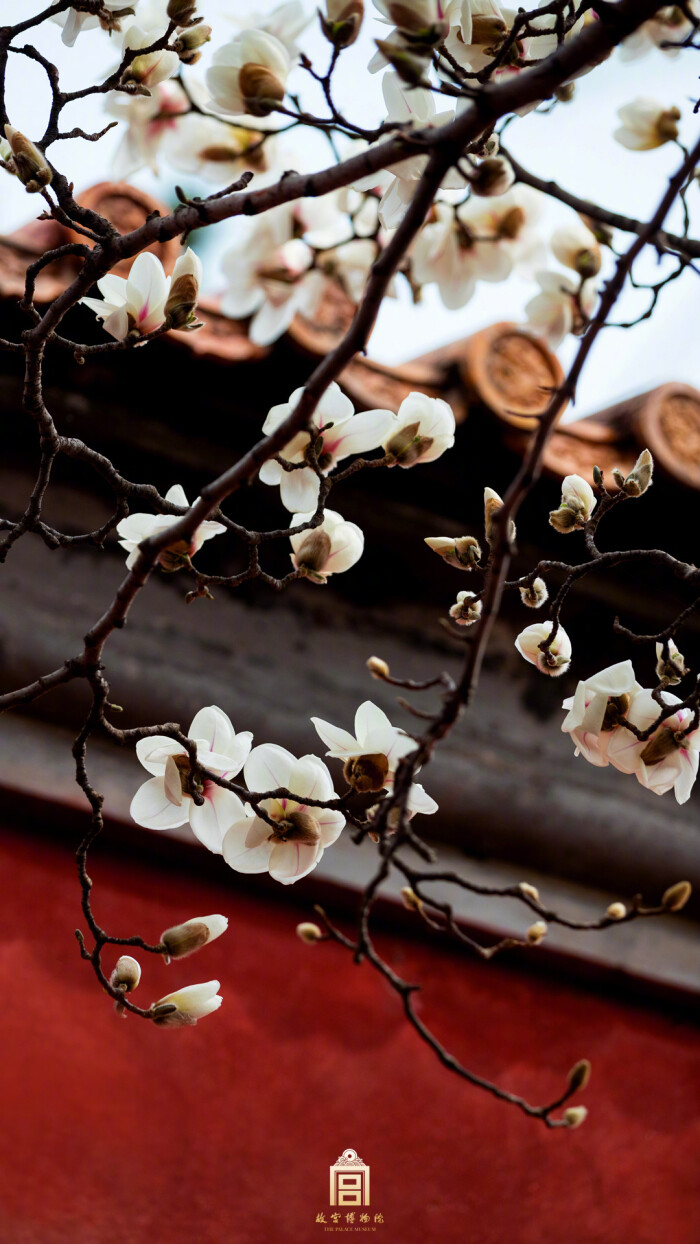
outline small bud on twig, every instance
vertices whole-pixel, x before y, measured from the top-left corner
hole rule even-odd
[[[313,944],[318,942],[324,940],[324,935],[320,927],[314,923],[310,922],[301,922],[296,927],[296,933],[302,942],[309,944]]]
[[[139,984],[141,976],[141,967],[137,960],[125,954],[118,959],[110,978],[110,984],[114,987],[121,987],[125,993],[132,992]]]
[[[527,941],[533,945],[540,943],[544,938],[548,931],[548,926],[544,921],[540,920],[535,922],[527,929],[526,934]]]
[[[624,919],[627,915],[627,908],[623,903],[618,901],[609,905],[606,911],[606,918],[617,921]]]
[[[5,126],[5,135],[11,149],[13,170],[28,192],[35,193],[51,183],[53,174],[49,165],[42,153],[25,135],[9,124]]]
[[[367,662],[367,668],[372,676],[377,679],[382,681],[390,677],[390,669],[386,661],[376,656],[371,656]]]
[[[404,906],[409,910],[415,912],[421,912],[423,905],[421,900],[411,887],[407,886],[401,889],[401,895]]]
[[[676,912],[682,909],[688,901],[692,893],[692,886],[690,882],[684,880],[674,884],[665,891],[662,897],[661,906],[666,910],[672,912]]]
[[[568,1080],[569,1089],[572,1093],[584,1089],[587,1085],[589,1081],[591,1072],[591,1063],[586,1059],[581,1059],[574,1065],[569,1073]]]
[[[582,1106],[568,1108],[564,1113],[563,1118],[566,1126],[571,1129],[575,1129],[582,1125],[586,1118],[588,1113],[587,1109]]]
[[[165,930],[161,936],[161,941],[168,956],[174,960],[186,957],[223,934],[228,926],[227,918],[218,914],[209,916],[192,918],[181,924]]]
[[[538,889],[532,884],[525,882],[521,882],[518,887],[522,894],[528,898],[539,904],[540,902],[540,897]]]

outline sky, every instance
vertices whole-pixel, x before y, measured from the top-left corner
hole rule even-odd
[[[577,83],[573,103],[556,107],[549,115],[520,117],[508,130],[508,145],[520,163],[538,176],[552,178],[572,192],[617,211],[643,219],[652,213],[681,154],[670,144],[651,152],[629,152],[613,140],[617,108],[639,96],[653,97],[666,107],[675,104],[682,109],[681,138],[690,145],[697,135],[698,121],[692,116],[700,59],[693,51],[674,58],[654,50],[642,59],[623,63],[618,54]],[[682,381],[700,386],[700,354],[696,347],[694,312],[698,276],[689,271],[663,291],[655,316],[631,330],[608,328],[599,338],[579,386],[574,416],[585,415],[666,381]],[[523,321],[525,303],[537,290],[533,282],[516,276],[501,284],[480,283],[472,301],[459,311],[446,311],[434,287],[425,288],[421,305],[414,306],[405,290],[398,299],[386,299],[371,342],[370,354],[381,362],[397,364],[501,320]],[[341,58],[336,77],[335,100],[354,122],[371,125],[384,118],[379,77],[363,69],[373,52],[373,39],[387,33],[376,17],[371,0],[366,0],[367,15],[360,41]],[[117,48],[101,30],[82,32],[72,50],[62,46],[59,27],[49,24],[31,35],[31,42],[59,66],[63,85],[70,90],[109,72],[117,62]],[[49,96],[43,69],[23,57],[13,57],[8,72],[8,100],[12,123],[34,139],[45,126]],[[52,149],[52,157],[80,190],[107,177],[119,138],[114,130],[95,145],[74,139]],[[244,0],[200,0],[200,10],[214,28],[213,40],[201,62],[188,72],[202,81],[211,51],[236,32],[231,16],[270,10],[275,4],[260,0],[253,7]],[[7,232],[30,219],[37,205],[13,178],[3,176],[0,186],[0,231]],[[224,286],[218,264],[238,223],[232,220],[207,232],[202,247],[208,291],[216,293]],[[159,180],[147,171],[134,175],[133,182],[172,205],[175,181],[196,194],[212,190],[163,167]],[[321,167],[329,161],[327,143],[316,135],[289,151],[288,167]],[[65,121],[92,131],[105,125],[100,99],[73,105]],[[315,65],[325,69],[329,48],[314,19],[300,42]],[[39,0],[1,0],[2,19],[9,24],[45,7]],[[629,290],[618,305],[620,320],[632,319],[646,307],[648,296]],[[295,70],[289,86],[303,91],[305,104],[321,108],[315,86],[301,70]],[[559,204],[551,204],[543,221],[545,233],[574,216]],[[656,259],[652,251],[636,269],[638,279],[658,280]],[[570,337],[558,351],[565,366],[575,352],[577,342]],[[700,188],[694,186],[689,193],[691,216],[700,217]],[[668,219],[668,228],[682,230],[679,208]],[[621,249],[629,242],[625,235],[615,235]]]

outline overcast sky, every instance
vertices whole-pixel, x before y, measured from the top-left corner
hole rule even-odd
[[[631,153],[612,140],[617,108],[639,95],[653,96],[666,106],[676,103],[683,111],[681,137],[689,144],[696,138],[698,122],[691,114],[700,62],[692,51],[674,60],[657,51],[631,63],[622,63],[617,56],[577,83],[574,103],[558,106],[550,116],[531,115],[515,122],[508,132],[509,147],[526,168],[615,210],[642,218],[651,214],[681,155],[670,144],[653,152]],[[691,270],[665,290],[654,318],[629,331],[610,328],[599,339],[580,385],[576,414],[586,414],[664,381],[677,380],[700,385],[700,355],[697,351],[693,308],[697,306],[698,278]],[[370,347],[373,356],[388,363],[399,362],[466,335],[497,320],[522,320],[524,303],[536,291],[531,282],[514,278],[499,285],[480,284],[473,300],[457,313],[444,310],[434,288],[426,288],[422,305],[414,308],[406,297],[386,301]],[[368,16],[360,42],[341,58],[335,95],[352,119],[370,125],[383,117],[379,77],[359,72],[371,55],[372,40],[387,30],[374,20],[371,0],[367,0]],[[59,65],[64,83],[71,90],[115,66],[116,47],[101,30],[82,33],[72,51],[62,46],[58,26],[31,34],[31,41]],[[12,122],[35,139],[43,131],[49,99],[43,70],[23,57],[12,57],[8,77]],[[79,190],[107,176],[118,138],[111,132],[97,145],[74,139],[51,153]],[[4,233],[24,222],[37,206],[11,177],[1,178],[0,227]],[[247,12],[248,6],[240,0],[202,0],[200,8],[214,27],[214,47],[235,31],[225,14]],[[211,292],[222,286],[217,262],[237,221],[213,229],[203,249]],[[101,102],[77,104],[65,120],[91,130],[103,125]],[[139,173],[133,181],[171,203],[173,181],[183,182],[180,174],[155,180],[150,173]],[[325,67],[329,48],[313,22],[301,42],[315,63]],[[44,7],[34,0],[0,0],[3,25]],[[619,305],[619,319],[631,319],[646,306],[645,296],[629,292]],[[326,142],[305,151],[300,159],[320,165],[328,161]],[[658,279],[652,255],[638,271],[639,279]],[[568,209],[553,205],[546,219],[554,224],[569,217]],[[308,77],[298,69],[291,89],[307,89]],[[692,188],[688,201],[698,219],[700,190]],[[571,339],[559,351],[565,364],[576,345]],[[203,78],[207,57],[189,73]],[[678,210],[669,219],[669,227],[682,228]],[[261,11],[275,6],[261,0],[249,9]],[[617,235],[619,246],[625,246],[625,235]]]

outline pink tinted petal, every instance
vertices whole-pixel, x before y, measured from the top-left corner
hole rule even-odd
[[[189,798],[183,801],[183,807],[175,807],[167,798],[164,788],[164,781],[162,777],[154,777],[145,782],[135,794],[130,807],[130,814],[137,824],[150,829],[161,830],[178,827],[187,823]]]
[[[244,771],[246,784],[250,791],[262,793],[267,790],[273,790],[279,787],[289,788],[289,777],[296,760],[292,753],[275,744],[263,744],[253,749],[246,762]]]
[[[236,871],[244,873],[259,873],[267,871],[273,844],[264,839],[255,846],[246,846],[247,839],[251,829],[251,820],[246,818],[233,824],[226,833],[222,845],[222,854],[227,864]],[[266,834],[270,832],[265,825]],[[265,822],[259,821],[260,826]]]
[[[185,754],[180,743],[165,736],[153,736],[148,738],[140,739],[136,744],[136,751],[138,759],[146,770],[156,776],[162,776],[165,771],[166,762],[169,756],[180,754]]]
[[[362,749],[357,739],[352,736],[349,732],[322,719],[312,717],[311,721],[323,743],[329,748],[328,754],[340,758],[361,754]]]
[[[192,801],[189,818],[192,831],[201,843],[214,853],[221,854],[223,840],[229,828],[243,817],[243,806],[239,798],[232,792],[218,786],[212,782],[204,782],[204,803],[198,806]]]
[[[269,870],[272,877],[284,884],[290,884],[308,874],[315,867],[323,852],[323,848],[320,844],[278,843],[273,846],[269,861]]]

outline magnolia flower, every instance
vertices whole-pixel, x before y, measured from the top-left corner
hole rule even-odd
[[[690,708],[681,708],[663,720],[647,742],[639,740],[629,731],[623,728],[615,732],[608,743],[607,754],[609,762],[622,772],[634,773],[641,785],[660,796],[673,788],[678,803],[685,803],[689,797],[697,774],[700,748],[700,727],[689,730],[694,714]],[[660,716],[660,707],[650,691],[645,689],[638,692],[632,699],[626,714],[627,720],[640,731],[648,729]],[[668,692],[660,692],[660,700],[668,707],[682,703],[677,697]]]
[[[352,402],[340,389],[336,382],[332,382],[324,392],[314,411],[311,421],[316,430],[330,424],[317,446],[319,468],[325,475],[345,457],[375,449],[379,446],[393,424],[395,417],[391,410],[374,410],[355,414]],[[319,490],[319,478],[310,467],[287,472],[276,460],[268,459],[260,469],[259,476],[263,483],[280,486],[280,498],[289,511],[313,511],[317,505]],[[292,413],[305,389],[299,388],[292,393],[288,402],[272,407],[263,425],[263,432],[269,436]],[[298,432],[280,451],[280,456],[288,462],[303,463],[311,440],[309,432]]]
[[[498,4],[495,0],[449,0],[448,8],[451,24],[450,33],[445,41],[446,47],[462,67],[473,72],[478,72],[489,65],[512,26],[516,15],[516,9]],[[558,46],[555,14],[546,13],[529,19],[529,27],[540,31],[531,37],[520,38],[514,43],[506,60],[493,74],[494,80],[519,72],[530,61],[547,58]],[[567,39],[579,32],[584,20],[580,19],[565,33]],[[548,0],[539,0],[539,7],[546,5]],[[531,105],[520,111],[526,112],[536,105]]]
[[[591,517],[596,504],[596,499],[590,484],[578,474],[566,476],[562,483],[562,493],[560,507],[550,513],[549,523],[557,530],[563,533],[568,533],[585,525]]]
[[[478,280],[497,281],[504,280],[510,273],[512,266],[506,254],[495,244],[479,240],[462,218],[463,212],[445,203],[437,202],[433,210],[434,219],[423,228],[416,239],[412,253],[412,277],[418,285],[436,283],[444,306],[452,311],[464,306],[474,294]]]
[[[659,680],[665,679],[669,685],[677,685],[688,672],[683,656],[673,639],[669,639],[666,644],[667,656],[664,655],[664,642],[657,642],[655,646],[657,662],[655,671]]]
[[[210,942],[221,936],[228,928],[228,919],[219,913],[208,916],[191,918],[183,923],[165,930],[161,935],[160,941],[169,959],[180,959],[188,956]]]
[[[679,44],[685,39],[692,29],[692,24],[688,17],[678,5],[667,5],[662,8],[650,19],[645,22],[620,45],[619,51],[622,60],[633,60],[645,55],[654,47],[669,55],[678,56],[678,48],[663,46],[668,43]],[[700,18],[700,5],[697,0],[690,0],[686,8],[696,18]]]
[[[212,852],[221,854],[223,837],[230,825],[245,815],[243,805],[237,795],[211,781],[194,775],[187,754],[180,743],[163,735],[140,739],[136,745],[137,756],[144,767],[153,776],[141,786],[132,800],[130,812],[137,824],[153,830],[171,829],[189,823],[194,835]],[[206,768],[230,781],[237,776],[248,757],[253,736],[249,731],[236,734],[227,715],[215,705],[199,710],[191,724],[187,737],[197,743],[197,760]]]
[[[551,249],[557,260],[565,266],[571,268],[581,277],[585,279],[593,277],[600,271],[602,259],[600,247],[592,232],[580,221],[556,230],[551,239]]]
[[[128,553],[127,568],[132,569],[138,557],[139,546],[142,541],[167,529],[179,521],[181,516],[169,514],[152,515],[145,513],[132,513],[120,521],[116,528],[120,544]],[[219,534],[224,534],[226,529],[223,524],[210,520],[205,520],[196,529],[189,545],[185,547],[166,548],[159,556],[158,561],[167,570],[179,569],[187,558],[193,556],[202,546],[204,542]],[[173,485],[165,495],[165,500],[184,509],[190,508],[186,494],[180,485]]]
[[[377,257],[378,249],[376,241],[370,238],[358,237],[323,252],[320,263],[325,274],[338,281],[350,299],[356,303],[360,302],[369,274]],[[391,296],[396,291],[394,282],[386,292]]]
[[[313,316],[324,290],[325,279],[320,271],[311,270],[313,255],[308,245],[300,238],[293,236],[294,220],[291,206],[285,205],[263,214],[254,221],[240,223],[238,242],[223,256],[222,269],[229,282],[221,300],[221,308],[225,315],[240,319],[252,316],[249,332],[250,340],[258,345],[268,345],[284,333],[298,312],[308,317]]]
[[[371,701],[365,701],[357,710],[354,723],[355,735],[322,719],[312,717],[311,721],[320,737],[329,749],[327,755],[345,761],[344,774],[346,781],[361,793],[391,789],[398,765],[402,757],[416,750],[416,741],[391,724],[386,714]],[[428,814],[436,812],[438,806],[419,783],[414,783],[410,789],[407,806],[411,812]]]
[[[346,48],[355,42],[359,34],[364,14],[364,0],[326,0],[325,7],[325,15],[319,8],[319,15],[322,29],[327,39],[338,49]]]
[[[154,1012],[154,1021],[160,1026],[190,1026],[196,1024],[198,1020],[214,1012],[221,1006],[223,999],[218,993],[221,982],[214,980],[208,982],[187,986],[168,994],[152,1005]],[[162,1013],[158,1013],[160,1008],[164,1008]]]
[[[322,858],[325,849],[337,840],[345,824],[342,811],[305,804],[304,799],[328,801],[337,799],[330,774],[325,764],[317,756],[307,755],[298,759],[285,749],[273,744],[264,744],[253,749],[245,765],[245,779],[249,790],[258,792],[285,787],[291,795],[263,799],[259,805],[274,825],[256,815],[251,818],[240,817],[233,822],[223,840],[223,859],[236,871],[244,873],[269,872],[272,877],[283,884],[290,884],[312,871]]]
[[[267,140],[264,147],[260,147],[262,135],[253,130],[242,128],[200,113],[189,112],[170,127],[165,147],[165,157],[175,168],[220,185],[229,185],[246,169],[254,169],[257,173],[266,171],[271,139]],[[265,182],[262,178],[256,181],[256,186]]]
[[[154,173],[158,172],[157,160],[161,143],[166,136],[173,133],[179,116],[189,110],[189,102],[185,93],[177,81],[168,81],[158,85],[147,95],[132,95],[117,91],[108,93],[105,110],[109,115],[126,124],[126,129],[113,159],[112,172],[116,180],[128,177],[146,166]]]
[[[391,229],[396,227],[402,219],[415,191],[415,182],[419,180],[425,168],[427,157],[418,154],[392,166],[391,170],[375,173],[353,184],[357,190],[373,190],[379,186],[383,191],[379,211],[380,220],[384,228]],[[404,127],[413,126],[420,128],[440,126],[454,120],[454,114],[451,110],[437,113],[433,93],[421,88],[410,88],[392,71],[385,74],[382,80],[382,89],[387,110],[387,121],[400,123]],[[466,184],[463,175],[452,169],[440,184],[446,188],[463,188]]]
[[[207,71],[206,82],[214,103],[219,110],[230,115],[250,114],[256,116],[264,116],[273,111],[276,103],[281,103],[285,94],[287,77],[291,67],[290,55],[279,39],[263,30],[248,29],[235,37],[214,53],[212,67]]]
[[[552,349],[556,349],[568,333],[581,334],[585,329],[595,305],[596,295],[594,281],[576,282],[567,276],[556,272],[539,272],[536,277],[542,291],[528,302],[525,308],[531,330],[545,338]]]
[[[136,82],[149,89],[176,75],[180,67],[180,60],[177,52],[162,48],[156,51],[135,56],[125,71],[122,82]],[[150,47],[162,38],[163,31],[151,28],[143,29],[135,24],[130,24],[122,43],[124,52]]]
[[[99,16],[81,12],[72,7],[62,13],[52,16],[52,20],[63,27],[62,42],[67,46],[72,47],[82,30],[100,26],[109,31],[120,29],[119,11],[127,9],[136,10],[139,0],[102,0],[102,11]]]
[[[534,623],[525,628],[515,640],[515,646],[525,660],[534,665],[542,672],[551,676],[560,676],[569,668],[572,652],[571,641],[561,625],[558,627],[555,637],[550,646],[543,650],[540,646],[550,635],[553,625],[552,620],[541,623]]]
[[[325,584],[329,575],[349,570],[361,558],[364,547],[364,534],[356,524],[344,520],[340,514],[326,508],[322,523],[316,527],[289,536],[292,549],[291,560],[296,569],[316,583]],[[291,528],[310,522],[314,515],[312,511],[293,515]]]
[[[166,276],[160,260],[150,251],[146,251],[137,256],[126,279],[110,273],[98,281],[97,285],[104,298],[83,297],[80,301],[92,310],[103,322],[105,331],[118,340],[130,334],[146,335],[162,325],[165,318],[165,305],[170,287],[170,279]]]
[[[609,764],[608,747],[615,732],[619,731],[629,739],[633,737],[624,729],[620,731],[620,720],[626,716],[633,698],[641,689],[635,678],[634,670],[630,659],[607,668],[590,678],[579,682],[574,695],[564,700],[562,707],[568,711],[561,728],[563,732],[570,734],[576,746],[575,755],[582,754],[592,764],[598,767],[605,767]]]
[[[436,460],[449,448],[453,446],[455,438],[455,419],[451,407],[443,399],[430,397],[422,393],[412,392],[402,401],[390,431],[382,443],[386,453],[394,456],[394,464],[407,469],[419,462],[426,463]]]
[[[424,542],[449,565],[462,570],[470,570],[479,563],[481,556],[481,548],[477,540],[469,535],[461,537],[434,537],[424,538]]]
[[[373,0],[374,4],[385,20],[397,27],[400,32],[408,36],[411,42],[427,45],[432,45],[442,41],[448,33],[449,23],[446,19],[442,0]]]
[[[482,601],[475,598],[475,593],[468,591],[460,591],[457,596],[456,603],[450,607],[449,615],[458,625],[467,626],[474,624],[480,617],[482,610]]]
[[[616,141],[628,149],[640,151],[654,149],[678,137],[678,122],[681,116],[679,109],[675,106],[667,108],[653,99],[640,97],[618,110],[618,115],[623,124],[612,134]]]
[[[290,58],[294,58],[299,50],[297,41],[299,36],[311,21],[311,14],[299,0],[288,0],[269,12],[245,9],[245,14],[233,12],[226,15],[238,25],[264,32],[273,36],[284,46]],[[239,7],[239,0],[232,0],[232,3]]]

